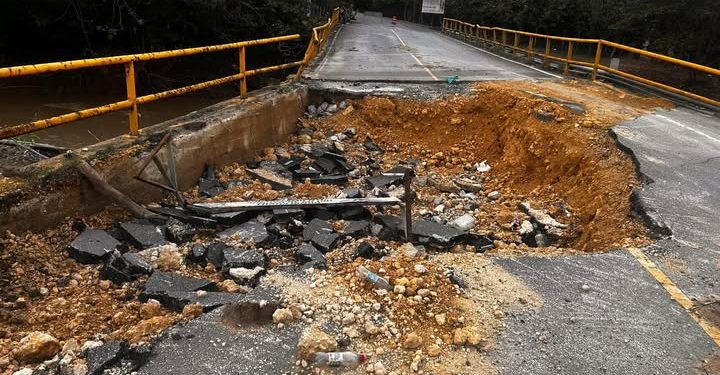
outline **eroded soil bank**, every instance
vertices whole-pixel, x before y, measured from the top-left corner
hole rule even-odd
[[[115,208],[91,218],[68,218],[67,223],[41,234],[4,234],[0,240],[0,373],[7,374],[24,367],[36,367],[40,361],[17,358],[22,340],[34,331],[46,332],[66,347],[59,356],[78,374],[91,363],[80,346],[123,340],[136,350],[168,326],[201,313],[192,302],[178,308],[176,300],[140,302],[149,276],[136,277],[126,282],[103,280],[108,264],[81,265],[68,255],[68,245],[88,229],[102,229],[122,243],[118,251],[146,258],[154,273],[180,274],[204,280],[213,287],[196,293],[201,302],[206,293],[252,294],[256,288],[271,287],[280,291],[277,325],[301,324],[310,331],[333,325],[338,329],[325,331],[321,336],[336,347],[370,354],[371,360],[355,372],[412,373],[416,368],[437,373],[462,374],[495,373],[483,356],[502,332],[505,314],[543,305],[533,293],[483,256],[483,252],[548,254],[566,252],[595,252],[648,243],[648,234],[631,209],[629,195],[639,184],[631,158],[618,149],[606,130],[618,122],[665,104],[594,84],[567,82],[563,83],[491,83],[476,86],[473,93],[428,102],[387,98],[368,98],[349,101],[331,111],[314,107],[300,121],[300,131],[286,144],[268,149],[246,164],[244,160],[220,168],[185,195],[191,203],[350,196],[403,196],[399,182],[374,179],[395,168],[412,169],[417,176],[413,186],[419,197],[412,218],[452,234],[457,240],[438,244],[417,239],[416,247],[405,245],[385,216],[399,214],[398,208],[336,211],[263,212],[238,222],[199,227],[184,225],[185,235],[176,237],[177,223],[155,224],[164,237],[157,244],[139,245],[130,240],[117,223],[133,221]],[[228,254],[243,248],[262,258],[261,267],[236,272],[197,249],[216,247]],[[381,294],[353,273],[360,264],[386,277],[393,288]],[[314,184],[296,171],[348,178],[338,185]],[[290,187],[283,190],[257,178],[259,168],[279,175]],[[265,237],[240,238],[248,222]],[[299,373],[313,371],[298,357],[283,359],[295,364]],[[569,103],[547,97],[564,99],[568,89],[579,103]],[[296,163],[292,170],[277,167],[291,161]],[[461,239],[473,232],[474,243]],[[322,228],[320,235],[307,228]],[[448,275],[460,275],[462,283]],[[229,227],[235,234],[222,234]]]

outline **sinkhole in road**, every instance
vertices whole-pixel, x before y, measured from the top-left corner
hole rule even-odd
[[[362,138],[365,133],[386,150],[381,157],[387,169],[404,160],[418,161],[418,176],[430,176],[430,184],[419,188],[420,209],[425,216],[446,219],[467,212],[467,207],[457,198],[458,192],[453,190],[453,182],[468,177],[481,182],[482,189],[474,194],[479,196],[478,204],[473,213],[477,220],[475,229],[500,241],[500,248],[519,249],[537,245],[534,236],[522,235],[522,224],[529,217],[517,207],[526,201],[534,208],[543,210],[568,227],[557,233],[549,233],[552,250],[565,249],[594,252],[647,243],[648,234],[637,214],[633,210],[630,197],[633,190],[642,185],[631,157],[619,149],[607,130],[623,116],[609,115],[593,105],[586,106],[532,94],[502,84],[477,85],[472,95],[453,95],[441,100],[423,101],[381,97],[367,97],[353,102],[352,108],[336,116],[314,120],[307,125],[329,134],[354,127]],[[492,170],[482,173],[477,170],[476,164],[485,160]],[[439,204],[444,205],[444,211],[438,215]]]

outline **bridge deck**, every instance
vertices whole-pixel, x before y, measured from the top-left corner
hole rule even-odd
[[[560,77],[495,55],[477,48],[472,47],[426,27],[400,21],[393,27],[389,19],[359,15],[356,22],[343,25],[335,39],[330,40],[327,55],[308,72],[307,76],[314,79],[346,81],[435,81],[445,80],[447,76],[458,76],[464,81],[532,79],[551,79]]]

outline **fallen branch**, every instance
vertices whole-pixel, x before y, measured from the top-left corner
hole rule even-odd
[[[15,141],[9,140],[3,140],[5,141],[0,141],[0,144],[5,145],[14,146],[30,152],[34,154],[42,159],[47,159],[48,157],[40,153],[32,148]]]
[[[77,160],[77,168],[90,182],[93,186],[93,188],[105,196],[111,199],[130,212],[133,216],[144,219],[158,218],[158,216],[132,200],[106,182],[100,174],[91,166],[72,152],[69,152],[65,155],[69,158]]]
[[[41,150],[55,152],[59,154],[66,152],[68,150],[65,148],[56,146],[48,144],[32,142],[23,141],[15,140],[0,140],[0,144],[11,145],[17,145],[26,146],[33,149],[37,150]]]

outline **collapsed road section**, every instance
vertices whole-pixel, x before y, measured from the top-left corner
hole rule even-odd
[[[636,105],[627,113],[597,111],[591,107],[543,96],[538,86],[519,91],[497,83],[468,87],[469,93],[430,101],[381,97],[321,102],[308,106],[288,142],[264,149],[253,158],[207,168],[194,188],[182,191],[171,158],[154,163],[164,178],[145,188],[166,191],[164,198],[146,207],[154,213],[140,220],[113,206],[96,215],[74,217],[43,233],[7,234],[1,240],[2,295],[0,337],[0,370],[2,374],[257,373],[323,373],[326,364],[348,364],[343,373],[406,374],[497,374],[487,354],[503,334],[506,316],[540,308],[545,301],[519,280],[489,260],[487,254],[531,254],[546,255],[604,251],[651,243],[650,235],[631,206],[630,194],[641,182],[630,157],[618,149],[606,130],[619,120],[650,110],[658,101],[628,95]],[[139,155],[147,167],[154,154]],[[608,88],[598,96],[616,95]]]

